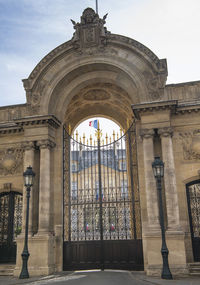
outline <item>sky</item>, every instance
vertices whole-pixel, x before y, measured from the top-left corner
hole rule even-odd
[[[55,47],[71,39],[73,32],[73,27],[70,19],[80,22],[80,17],[84,9],[88,7],[95,8],[95,0],[0,0],[0,106],[26,103],[25,93],[21,79],[27,78],[38,62]],[[106,28],[113,33],[124,35],[134,39],[142,43],[152,50],[159,58],[167,58],[168,66],[168,78],[167,83],[176,83],[200,80],[200,74],[199,70],[200,62],[200,58],[199,54],[200,48],[200,0],[99,0],[99,14],[101,18],[108,12]]]

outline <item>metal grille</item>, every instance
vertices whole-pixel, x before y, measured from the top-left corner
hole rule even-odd
[[[14,192],[10,192],[8,193],[4,193],[0,195],[0,243],[11,243],[21,231],[22,221],[22,195],[18,193]]]
[[[13,229],[13,236],[14,240],[16,239],[17,235],[19,235],[21,233],[22,227],[22,211],[23,199],[22,195],[15,195],[14,200],[14,212]]]
[[[131,146],[137,147],[135,141],[131,145],[131,129],[124,136],[110,144],[99,146],[85,145],[75,140],[66,133],[64,151],[65,149],[64,180],[64,221],[65,225],[64,234],[64,240],[73,241],[111,240],[124,240],[141,238],[141,230],[140,215],[138,187],[134,188],[134,178],[137,179],[137,172],[133,173],[133,167],[138,168],[132,162],[132,156],[136,151]],[[129,159],[127,159],[126,147],[129,147]],[[136,180],[135,185],[138,185]]]
[[[190,202],[191,216],[192,232],[194,237],[196,237],[200,238],[200,183],[196,184],[194,184],[190,186],[189,187],[189,198]]]
[[[9,221],[9,197],[8,195],[4,195],[0,197],[0,243],[4,243],[7,242],[8,235]]]
[[[190,224],[192,243],[193,249],[194,261],[196,261],[200,262],[200,180],[199,180],[188,184],[186,188],[187,192],[188,204],[189,216],[190,220]]]

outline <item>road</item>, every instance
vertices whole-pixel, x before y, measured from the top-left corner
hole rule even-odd
[[[94,271],[83,271],[77,272],[64,276],[53,277],[52,279],[44,280],[46,279],[36,281],[36,282],[31,283],[31,285],[49,285],[53,284],[64,285],[97,285],[137,285],[150,284],[146,282],[145,283],[137,279],[128,271],[113,271],[109,270],[103,271],[96,270]]]
[[[40,280],[32,282],[28,284],[35,285],[66,285],[164,285],[193,285],[200,284],[200,278],[189,279],[185,278],[180,280],[165,280],[148,277],[143,273],[126,271],[108,270],[102,271],[97,270],[93,271],[87,271],[73,272],[73,273],[61,276],[54,276],[51,278]]]
[[[184,278],[177,280],[163,280],[159,278],[155,278],[146,276],[144,272],[132,272],[128,271],[108,270],[102,271],[96,270],[94,271],[90,271],[68,272],[62,272],[54,275],[43,277],[32,277],[29,279],[20,279],[15,277],[7,276],[0,276],[0,285],[24,285],[28,284],[33,285],[200,285],[200,277],[192,277]]]

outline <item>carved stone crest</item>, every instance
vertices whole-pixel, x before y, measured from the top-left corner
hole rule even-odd
[[[23,150],[21,149],[10,148],[5,150],[0,150],[0,175],[10,175],[20,173],[22,173],[23,169]]]
[[[92,8],[88,8],[86,9],[85,9],[81,17],[81,22],[79,23],[74,22],[76,21],[71,20],[73,24],[75,31],[75,32],[72,39],[74,46],[75,47],[81,50],[81,49],[95,47],[102,47],[106,45],[106,38],[109,33],[104,25],[106,22],[107,13],[103,18],[103,19],[99,18],[99,15],[95,13],[95,12]]]

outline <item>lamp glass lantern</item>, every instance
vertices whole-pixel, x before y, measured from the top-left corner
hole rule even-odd
[[[31,187],[33,185],[35,174],[33,171],[31,166],[29,166],[23,174],[24,180],[24,185],[27,187]]]
[[[161,161],[160,157],[155,157],[155,159],[153,163],[152,164],[153,171],[155,178],[159,178],[161,179],[164,175],[164,164],[162,160]]]

